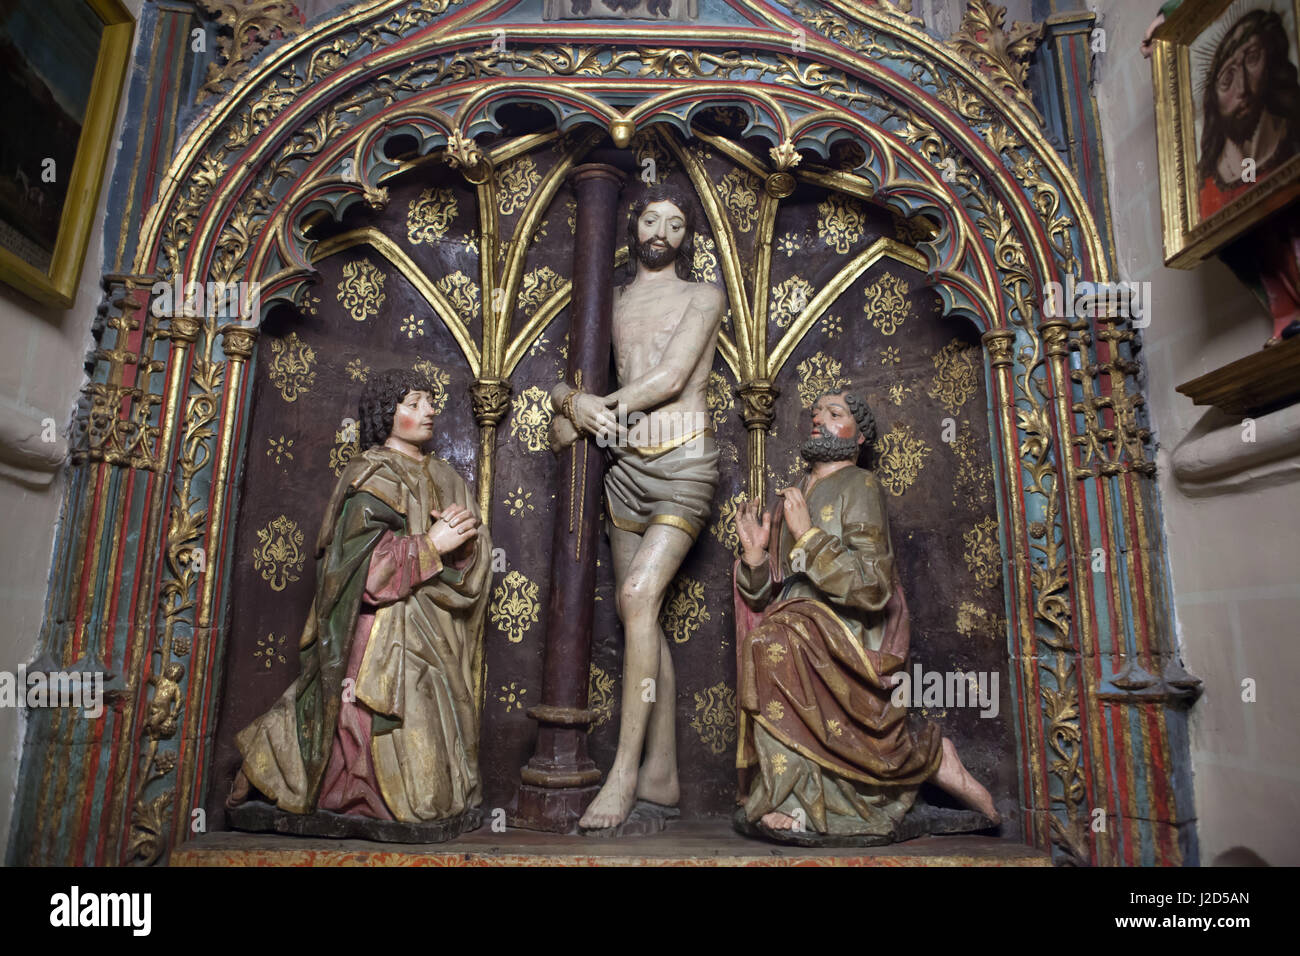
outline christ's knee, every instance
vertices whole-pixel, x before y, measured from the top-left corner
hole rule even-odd
[[[620,584],[618,596],[618,606],[625,625],[629,622],[641,620],[646,617],[655,618],[664,593],[661,585],[649,574],[633,572]]]

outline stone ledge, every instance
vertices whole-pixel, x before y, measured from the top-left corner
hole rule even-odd
[[[428,846],[397,846],[357,840],[335,840],[227,832],[206,834],[179,846],[171,853],[170,866],[477,866],[888,866],[955,867],[978,866],[1051,866],[1048,853],[1009,839],[970,835],[929,837],[883,847],[813,850],[758,841],[739,836],[724,819],[673,824],[660,835],[611,841],[523,830],[493,833],[488,826],[447,843]]]
[[[1300,405],[1293,405],[1253,419],[1253,442],[1243,441],[1244,429],[1243,421],[1219,412],[1211,412],[1179,443],[1172,453],[1173,471],[1182,491],[1189,496],[1201,496],[1244,491],[1252,487],[1263,487],[1300,480]]]

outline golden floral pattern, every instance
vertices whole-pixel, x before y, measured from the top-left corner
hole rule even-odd
[[[524,697],[528,690],[512,680],[508,685],[501,685],[497,700],[505,705],[504,709],[507,714],[514,710],[524,710]]]
[[[275,591],[282,591],[288,583],[298,581],[306,555],[303,548],[304,534],[295,522],[282,514],[257,531],[259,544],[253,550],[254,567]]]
[[[882,486],[894,496],[900,496],[915,482],[931,451],[929,445],[922,439],[914,435],[910,424],[898,423],[880,441],[880,454],[877,472]]]
[[[510,427],[510,437],[517,440],[530,452],[536,453],[549,449],[548,432],[552,417],[552,412],[549,393],[537,386],[531,386],[512,399],[512,413]]]
[[[498,210],[501,215],[511,215],[524,206],[541,179],[536,163],[531,157],[525,155],[504,165],[495,172],[495,184],[498,201]]]
[[[733,391],[726,377],[717,371],[710,371],[706,388],[706,404],[709,410],[714,429],[720,428],[727,420],[734,408],[734,398]]]
[[[900,364],[901,360],[901,350],[896,347],[890,346],[884,348],[881,353],[881,365]]]
[[[780,644],[768,644],[765,649],[766,657],[769,664],[773,666],[779,665],[783,661],[787,651],[785,646]]]
[[[696,233],[692,266],[693,272],[693,281],[712,282],[717,282],[718,278],[716,248],[713,239]]]
[[[601,668],[593,664],[589,673],[588,700],[588,709],[593,712],[594,718],[588,728],[588,732],[606,723],[612,718],[614,703],[614,678]]]
[[[952,414],[956,414],[978,389],[978,377],[982,368],[977,364],[976,347],[955,338],[932,357],[936,374],[927,391],[929,397],[936,399]]]
[[[418,359],[413,364],[413,370],[422,375],[432,388],[431,403],[435,414],[441,414],[445,408],[449,397],[450,379],[450,374],[428,359]]]
[[[843,374],[842,363],[820,351],[798,364],[797,368],[798,382],[798,392],[803,408],[810,408],[819,396],[827,392],[843,390],[850,382]]]
[[[785,712],[783,704],[780,701],[772,700],[767,703],[766,712],[768,718],[774,721],[779,721],[783,720],[785,716]]]
[[[378,313],[386,298],[383,287],[387,277],[379,268],[367,260],[362,259],[346,263],[342,268],[343,279],[337,286],[337,297],[340,307],[350,315],[353,320],[360,322]]]
[[[771,766],[774,772],[777,776],[781,776],[785,774],[788,768],[788,761],[786,755],[781,753],[772,754],[771,761]]]
[[[257,639],[257,649],[253,651],[253,657],[261,659],[265,668],[270,669],[275,663],[284,664],[288,661],[283,653],[286,638],[282,635],[278,637],[269,632],[265,639]]]
[[[996,587],[1001,575],[1001,556],[997,521],[991,516],[987,516],[969,531],[963,533],[963,542],[965,546],[963,554],[968,570],[985,587]]]
[[[702,623],[711,620],[704,598],[704,587],[702,583],[680,573],[669,586],[660,617],[661,625],[665,634],[678,644],[686,643],[700,627]]]
[[[367,379],[371,371],[370,367],[365,365],[360,358],[355,358],[348,362],[345,370],[352,381],[358,381],[364,383]]]
[[[455,307],[463,321],[468,325],[479,312],[480,291],[478,285],[462,271],[457,270],[436,281],[435,285]]]
[[[951,445],[957,464],[954,472],[952,505],[956,507],[961,503],[970,508],[976,510],[988,507],[993,499],[991,466],[981,462],[981,456],[977,450],[973,431],[968,422],[963,422],[959,434]]]
[[[906,396],[913,391],[911,387],[898,382],[891,384],[888,390],[888,396],[890,401],[896,406],[901,406]]]
[[[423,189],[418,198],[409,203],[407,213],[407,227],[408,241],[412,244],[432,242],[445,238],[450,224],[457,214],[458,208],[458,201],[453,190],[448,187]]]
[[[715,522],[710,526],[710,531],[720,544],[733,554],[737,552],[739,545],[738,535],[736,529],[736,521],[739,503],[747,499],[747,495],[743,492],[732,495],[718,509]]]
[[[314,350],[299,339],[296,332],[291,332],[285,339],[272,339],[271,344],[272,357],[268,365],[268,376],[271,383],[278,391],[285,402],[294,403],[300,395],[307,393],[314,382],[316,357]]]
[[[694,693],[695,713],[691,721],[691,726],[703,744],[714,754],[723,754],[736,740],[736,699],[734,691],[725,681],[721,681],[711,687]]]
[[[517,570],[512,570],[495,586],[490,606],[490,620],[506,637],[510,643],[520,643],[528,630],[539,620],[538,585]]]
[[[360,452],[358,429],[357,425],[353,424],[336,431],[334,445],[330,452],[329,463],[336,477],[341,476],[343,470],[351,459]]]
[[[543,266],[524,275],[522,281],[518,300],[526,315],[530,317],[535,314],[542,304],[556,293],[564,283],[564,279],[548,266]]]
[[[791,258],[795,252],[802,248],[802,244],[801,237],[791,232],[786,232],[775,244],[775,248],[779,251],[785,254],[787,258]]]
[[[1004,618],[968,601],[963,601],[958,608],[956,623],[956,630],[965,637],[983,636],[996,641],[1004,634],[1006,622]]]
[[[269,446],[266,453],[268,457],[272,457],[276,465],[281,464],[282,460],[292,461],[294,456],[290,450],[294,444],[294,440],[282,435],[277,438],[268,438]]]
[[[513,491],[508,493],[501,504],[506,507],[511,517],[518,517],[535,510],[532,502],[533,492],[524,490],[521,485]]]
[[[835,719],[826,720],[826,728],[831,735],[837,737],[842,736],[843,730],[841,723]]]
[[[884,335],[892,335],[902,326],[908,315],[909,304],[906,295],[908,290],[905,281],[900,277],[887,273],[875,282],[865,286],[863,290],[864,302],[863,310],[874,326]]]
[[[746,170],[736,167],[722,177],[715,187],[724,205],[730,213],[738,230],[743,233],[747,233],[753,228],[758,216],[758,196],[759,182],[758,178]]]
[[[422,317],[417,319],[413,314],[401,320],[399,331],[411,339],[425,334],[424,320]]]
[[[836,315],[824,314],[821,319],[819,324],[822,332],[828,339],[833,341],[841,335],[843,331],[843,321],[841,317]]]
[[[825,200],[818,204],[818,236],[839,253],[843,254],[849,252],[851,247],[863,237],[866,221],[865,211],[861,203],[855,199],[832,193]]]
[[[814,294],[813,286],[806,280],[796,275],[790,277],[773,287],[769,307],[769,315],[779,328],[785,329],[804,311]]]

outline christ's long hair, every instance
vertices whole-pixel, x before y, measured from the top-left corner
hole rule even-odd
[[[1216,49],[1207,72],[1203,95],[1203,121],[1198,168],[1200,182],[1217,177],[1217,165],[1227,139],[1226,122],[1220,111],[1216,86],[1217,77],[1225,62],[1253,37],[1258,36],[1264,47],[1267,60],[1266,74],[1259,92],[1263,109],[1286,121],[1291,128],[1289,139],[1294,139],[1296,125],[1300,123],[1300,86],[1296,68],[1289,59],[1289,40],[1280,15],[1274,11],[1256,9],[1242,16],[1226,33]]]
[[[650,204],[665,200],[675,204],[685,217],[684,237],[676,252],[674,267],[679,278],[689,281],[694,268],[697,215],[694,199],[685,191],[676,186],[665,183],[649,187],[641,198],[634,202],[629,213],[627,225],[629,259],[628,264],[628,282],[636,275],[639,218]]]

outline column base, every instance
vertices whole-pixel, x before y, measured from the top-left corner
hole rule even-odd
[[[576,832],[578,821],[586,808],[595,797],[599,790],[597,785],[578,787],[550,788],[525,784],[520,785],[512,805],[507,810],[507,826],[564,834]]]

